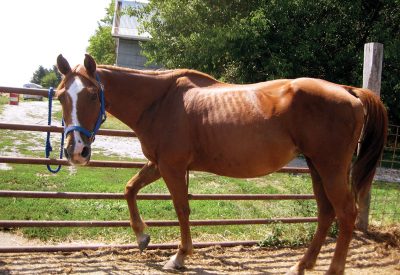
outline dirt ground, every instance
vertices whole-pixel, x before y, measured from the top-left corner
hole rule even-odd
[[[174,254],[176,250],[150,250],[140,254],[137,250],[111,250],[85,251],[70,253],[40,253],[0,254],[0,274],[284,274],[296,261],[300,259],[306,248],[282,249],[237,246],[230,248],[212,247],[196,249],[194,255],[188,259],[185,270],[177,272],[170,272],[162,270],[162,266],[170,256]],[[347,260],[346,274],[400,274],[400,228],[397,228],[394,233],[381,231],[366,235],[359,232],[355,233]],[[330,242],[322,248],[315,270],[306,272],[306,274],[323,274],[328,268],[335,244]]]

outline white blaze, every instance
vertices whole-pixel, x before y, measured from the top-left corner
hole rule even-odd
[[[78,95],[84,88],[84,86],[81,80],[77,77],[75,77],[74,80],[68,90],[68,93],[72,100],[72,106],[71,115],[72,125],[77,126],[81,126],[81,125],[78,119],[77,108]],[[84,144],[82,140],[81,135],[79,131],[73,131],[75,141],[74,154],[79,154],[81,153],[84,146]]]

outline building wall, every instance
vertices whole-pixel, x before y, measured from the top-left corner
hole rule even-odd
[[[141,49],[138,41],[120,38],[117,38],[117,57],[116,64],[117,66],[126,67],[137,69],[157,69],[161,67],[153,65],[147,66],[143,65],[148,61],[145,57],[140,54]]]

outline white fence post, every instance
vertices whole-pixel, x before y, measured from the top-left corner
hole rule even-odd
[[[364,46],[364,54],[363,77],[363,87],[371,90],[379,96],[380,96],[381,84],[382,65],[383,59],[383,44],[379,43],[366,43]],[[369,219],[369,211],[370,207],[371,193],[369,192],[365,199],[359,202],[359,207],[360,207],[356,225],[357,229],[364,231],[366,231],[368,227]]]

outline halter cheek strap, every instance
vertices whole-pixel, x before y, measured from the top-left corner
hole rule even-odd
[[[96,135],[99,129],[106,119],[107,118],[105,108],[104,91],[103,86],[100,81],[98,74],[96,74],[96,81],[100,88],[100,111],[94,129],[90,131],[83,127],[78,125],[71,125],[67,127],[64,129],[64,133],[65,137],[71,132],[73,131],[77,131],[83,134],[87,137],[93,142]]]

